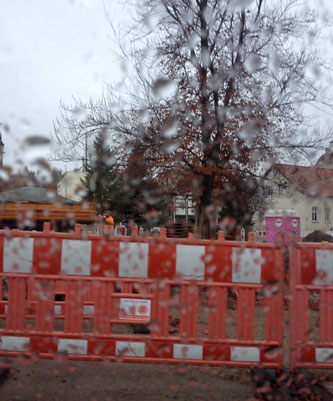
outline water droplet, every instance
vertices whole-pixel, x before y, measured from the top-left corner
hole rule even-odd
[[[169,97],[174,96],[177,90],[177,85],[174,81],[161,78],[156,80],[153,86],[153,93],[156,97],[163,98]]]
[[[23,147],[38,146],[46,146],[50,144],[51,143],[50,139],[45,136],[37,135],[33,135],[24,139],[23,143]]]
[[[253,73],[259,70],[261,62],[260,58],[257,54],[251,53],[246,59],[244,64],[246,69],[249,73]]]
[[[277,346],[273,346],[271,347],[270,347],[264,351],[264,354],[267,359],[274,359],[281,355],[282,352],[283,354],[283,347]]]

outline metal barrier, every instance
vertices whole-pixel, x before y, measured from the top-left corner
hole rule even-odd
[[[290,279],[290,367],[294,369],[303,367],[312,368],[333,368],[333,245],[313,243],[298,243],[290,248],[290,257],[289,261]]]
[[[257,366],[271,368],[283,368],[283,285],[284,249],[270,244],[254,243],[253,234],[248,242],[225,241],[222,231],[216,241],[194,239],[191,235],[186,239],[168,239],[162,229],[160,238],[83,235],[78,228],[71,234],[56,233],[46,230],[42,232],[0,231],[0,276],[2,281],[0,303],[0,356],[37,355],[42,358],[60,358],[122,361],[127,362],[204,364],[218,366]],[[143,327],[141,334],[133,334],[134,325]]]

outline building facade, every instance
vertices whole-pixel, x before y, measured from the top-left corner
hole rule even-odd
[[[277,164],[268,172],[265,178],[264,193],[265,200],[264,204],[266,209],[271,209],[294,210],[300,218],[301,230],[301,238],[314,231],[319,230],[328,233],[333,232],[333,168],[324,161],[329,159],[327,150],[326,154],[320,158],[315,166],[299,166],[284,164]],[[259,212],[253,217],[255,230],[265,230],[265,225],[264,212],[259,218]]]
[[[65,173],[63,177],[57,185],[57,194],[65,198],[73,201],[78,202],[82,201],[83,197],[83,193],[84,189],[83,182],[86,176],[86,173],[81,171],[70,171]]]

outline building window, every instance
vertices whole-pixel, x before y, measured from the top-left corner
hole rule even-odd
[[[329,209],[325,209],[325,223],[329,223],[330,221],[330,211]]]
[[[268,186],[267,189],[267,194],[268,196],[272,196],[273,195],[273,191],[272,187]]]
[[[316,207],[312,207],[312,222],[318,222],[318,208]]]
[[[286,185],[284,184],[278,184],[278,194],[281,195],[282,195],[284,190],[286,189]]]

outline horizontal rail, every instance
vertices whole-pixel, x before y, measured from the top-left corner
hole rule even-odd
[[[279,345],[278,341],[256,340],[246,340],[227,338],[228,339],[190,338],[186,338],[185,344],[181,337],[177,336],[156,336],[148,337],[147,335],[135,334],[137,335],[129,334],[109,334],[107,335],[91,333],[67,333],[59,331],[45,332],[33,330],[14,330],[0,329],[0,335],[16,335],[34,337],[50,337],[51,335],[56,338],[67,339],[103,340],[116,340],[132,342],[143,342],[148,343],[152,341],[157,342],[173,344],[200,345],[207,345],[211,346],[218,345],[242,346],[257,347],[278,347]],[[127,323],[122,321],[122,325]]]
[[[299,284],[295,286],[295,290],[302,291],[306,290],[310,291],[314,290],[323,291],[332,291],[333,289],[333,285],[329,285],[325,284],[321,285],[317,285],[309,284],[311,285],[305,284]]]
[[[323,242],[319,243],[303,242],[302,243],[298,242],[294,244],[293,243],[293,247],[299,250],[306,249],[329,249],[333,250],[333,243]]]
[[[180,363],[184,365],[201,366],[208,365],[214,367],[221,367],[225,366],[232,367],[237,367],[250,368],[256,366],[257,362],[240,362],[216,360],[204,359],[205,360],[191,359],[181,359],[163,358],[143,357],[145,358],[137,357],[116,356],[82,355],[60,355],[41,353],[37,355],[41,359],[50,359],[60,361],[74,360],[83,361],[102,361],[132,363],[141,363],[162,364],[166,363],[170,365],[179,365]],[[0,350],[0,356],[19,357],[25,356],[26,357],[36,357],[28,352],[6,351],[6,353]],[[276,369],[281,367],[278,363],[264,362],[260,362],[260,366],[269,369]]]
[[[202,281],[193,279],[194,280],[174,280],[157,278],[153,279],[136,277],[130,278],[125,278],[119,277],[115,278],[107,277],[84,276],[70,275],[66,276],[50,275],[45,275],[37,274],[37,275],[22,273],[4,273],[0,272],[0,278],[22,278],[33,281],[36,280],[63,281],[93,281],[119,283],[128,283],[153,284],[160,283],[173,286],[192,285],[203,287],[215,287],[236,288],[240,288],[261,289],[265,287],[265,284],[251,283],[213,282]],[[277,282],[268,284],[272,285],[281,285]],[[123,296],[126,293],[118,293]],[[158,289],[159,287],[153,288],[151,289]]]
[[[283,244],[274,244],[270,243],[256,242],[254,236],[249,235],[249,241],[230,241],[225,239],[223,231],[220,231],[217,239],[203,239],[195,238],[192,234],[187,238],[170,238],[166,236],[166,230],[161,230],[159,237],[139,236],[136,230],[133,235],[129,236],[116,235],[112,233],[107,232],[103,235],[82,232],[81,228],[76,227],[74,231],[69,233],[50,231],[52,230],[36,231],[26,231],[15,229],[11,230],[11,238],[40,238],[71,239],[76,240],[121,242],[148,243],[161,243],[176,244],[199,245],[222,245],[228,247],[260,248],[277,249],[285,248]],[[4,230],[0,230],[0,238],[8,238],[8,231]]]

